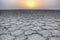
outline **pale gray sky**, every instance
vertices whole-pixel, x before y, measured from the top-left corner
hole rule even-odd
[[[25,9],[27,8],[20,7],[18,4],[18,2],[21,2],[23,0],[0,0],[0,9]],[[38,0],[43,3],[47,3],[49,5],[44,4],[44,6],[37,8],[40,9],[60,9],[60,0]]]

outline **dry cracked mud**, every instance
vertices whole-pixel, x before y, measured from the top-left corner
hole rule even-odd
[[[41,12],[42,11],[34,12],[29,12],[31,13],[27,12],[19,12],[21,11],[17,12],[13,12],[9,11],[11,12],[5,11],[7,12],[3,11],[5,12],[1,12],[0,19],[0,40],[60,40],[60,20],[59,16],[60,18],[59,14],[60,12],[54,12],[56,11],[52,12],[48,12],[50,11],[44,12],[45,11]]]

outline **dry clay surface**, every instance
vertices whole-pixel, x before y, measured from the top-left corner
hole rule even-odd
[[[9,15],[4,15],[0,16],[0,40],[60,40],[60,18],[56,18],[56,15],[55,17],[46,15],[47,14],[42,15],[44,14],[40,15],[42,14],[40,13],[41,14],[37,13],[33,14],[35,13],[31,14],[25,14],[27,13],[23,14],[22,13],[18,15],[16,15],[12,16],[14,15],[11,15],[7,16]],[[52,15],[52,14],[51,13],[51,15]]]

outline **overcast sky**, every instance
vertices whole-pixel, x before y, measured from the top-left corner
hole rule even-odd
[[[0,9],[27,9],[22,7],[17,3],[23,1],[21,0],[0,0]],[[60,0],[38,0],[43,3],[44,3],[44,5],[44,6],[37,8],[40,9],[60,9]],[[46,2],[48,5],[45,4]]]

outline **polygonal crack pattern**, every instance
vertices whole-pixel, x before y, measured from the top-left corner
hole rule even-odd
[[[55,15],[56,16],[51,16],[52,14],[50,14],[50,15],[45,13],[45,14],[38,13],[34,13],[30,14],[26,13],[24,14],[20,13],[19,15],[8,15],[10,14],[6,15],[5,14],[0,16],[0,40],[60,40],[60,18],[57,18],[58,15],[53,14]],[[10,12],[10,13],[14,13],[12,12]],[[17,13],[18,13],[18,12],[17,11]],[[49,13],[49,12],[48,11],[48,13]],[[9,13],[9,12],[8,12],[8,13]]]

